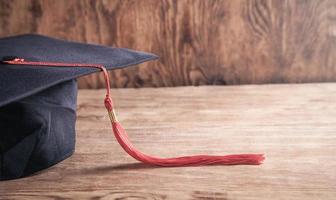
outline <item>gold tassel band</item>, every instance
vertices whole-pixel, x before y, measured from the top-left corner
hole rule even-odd
[[[114,110],[113,108],[112,111],[108,111],[109,119],[110,117],[111,122],[117,122],[118,121],[116,115],[115,111]]]

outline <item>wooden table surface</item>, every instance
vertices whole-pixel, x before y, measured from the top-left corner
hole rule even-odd
[[[183,87],[177,88],[143,89],[115,89],[113,93],[119,119],[129,133],[132,142],[142,151],[163,157],[191,154],[265,153],[266,159],[262,166],[216,166],[173,168],[161,168],[145,166],[136,162],[124,152],[113,137],[103,104],[104,90],[80,90],[79,95],[76,152],[72,157],[57,165],[34,176],[12,181],[0,182],[0,199],[165,199],[316,199],[336,199],[336,83],[321,84],[226,86]]]

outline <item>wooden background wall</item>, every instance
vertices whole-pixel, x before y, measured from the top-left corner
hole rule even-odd
[[[213,84],[234,84],[336,81],[336,0],[276,0],[272,1],[262,0],[108,0],[104,1],[46,0],[0,0],[0,36],[6,36],[23,33],[33,32],[78,41],[96,43],[113,46],[130,48],[152,52],[160,56],[160,60],[135,67],[112,72],[113,81],[113,87],[150,87]],[[97,74],[82,78],[79,82],[81,88],[96,88],[103,86],[103,80]]]

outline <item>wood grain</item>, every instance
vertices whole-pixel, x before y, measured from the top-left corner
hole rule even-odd
[[[146,64],[136,67],[111,72],[113,78],[112,87],[151,87],[193,85],[221,85],[230,84],[327,82],[336,80],[336,0],[330,0],[246,0],[178,0],[111,0],[107,1],[43,0],[1,0],[0,5],[0,36],[6,36],[23,33],[34,32],[66,39],[84,42],[97,43],[111,46],[131,48],[155,53],[161,57],[159,61]],[[79,79],[80,88],[102,88],[104,82],[101,76],[94,75]]]
[[[214,86],[147,89],[113,89],[113,95],[117,109],[118,117],[128,132],[132,142],[142,151],[159,156],[172,156],[203,153],[214,154],[241,153],[266,153],[266,162],[259,166],[217,166],[174,168],[159,168],[146,166],[138,163],[125,154],[112,135],[109,121],[102,103],[105,90],[80,90],[79,95],[76,152],[72,157],[57,165],[34,176],[12,181],[0,182],[0,199],[94,199],[221,199],[225,200],[240,199],[258,200],[263,199],[316,199],[333,200],[336,195],[336,162],[335,158],[336,146],[336,84],[320,84],[244,86]]]

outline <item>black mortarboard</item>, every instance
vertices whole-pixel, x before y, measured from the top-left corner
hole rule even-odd
[[[160,158],[145,154],[135,148],[129,140],[126,132],[116,118],[110,94],[109,76],[106,70],[124,67],[157,58],[155,55],[131,50],[70,42],[37,35],[23,35],[0,39],[0,56],[2,60],[0,66],[0,180],[17,178],[31,174],[55,164],[70,156],[74,152],[75,140],[76,103],[77,88],[75,78],[102,70],[104,75],[106,88],[106,95],[104,103],[109,115],[114,135],[121,146],[130,156],[146,164],[168,167],[206,165],[218,164],[223,165],[248,164],[259,165],[264,159],[263,154],[205,155],[185,156],[173,158]]]
[[[1,62],[0,67],[0,180],[19,178],[49,167],[67,158],[74,152],[75,142],[76,103],[77,87],[75,79],[100,70],[96,68],[82,67],[43,67],[31,65],[18,65]],[[103,65],[109,70],[115,69],[137,64],[158,58],[152,54],[119,48],[112,48],[103,46],[66,41],[33,34],[28,34],[0,39],[0,60],[6,61],[18,58],[35,62],[80,63],[90,63]]]

